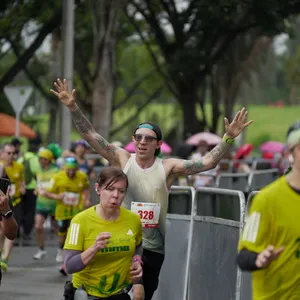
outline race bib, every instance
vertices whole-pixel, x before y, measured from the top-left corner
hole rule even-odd
[[[159,218],[160,212],[160,203],[148,203],[136,202],[132,202],[131,205],[131,211],[138,214],[139,215],[141,219],[142,225],[144,228],[154,228],[158,227]]]
[[[16,185],[15,184],[11,184],[9,187],[9,196],[13,197],[15,195],[16,191]]]
[[[38,183],[38,187],[39,193],[43,192],[44,191],[49,187],[49,183],[51,183],[49,181],[45,182],[39,181]]]
[[[74,193],[69,192],[65,193],[65,195],[63,199],[63,203],[66,205],[71,206],[78,206],[79,202],[79,195],[78,193]]]

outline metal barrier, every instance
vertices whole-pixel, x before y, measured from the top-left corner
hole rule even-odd
[[[242,228],[244,222],[245,206],[245,199],[244,194],[240,191],[234,191],[226,189],[210,188],[201,188],[196,194],[201,194],[234,196],[240,207],[239,221],[235,221],[214,217],[216,216],[206,217],[197,215],[197,209],[201,204],[201,197],[197,202],[194,188],[188,187],[172,187],[169,203],[170,201],[169,213],[174,211],[184,214],[167,214],[167,221],[166,246],[166,257],[161,271],[159,287],[154,296],[154,300],[190,300],[199,299],[203,300],[222,299],[233,299],[240,300],[240,286],[241,274],[235,263],[237,248],[237,244]],[[187,194],[190,194],[189,201],[192,205],[182,206],[174,205],[174,202],[178,204],[179,198],[183,201],[187,201]],[[187,207],[190,208],[187,215]]]
[[[241,290],[241,299],[244,300],[251,300],[252,298],[252,273],[250,272],[242,272],[241,283],[240,292]],[[250,208],[251,203],[253,199],[259,192],[260,191],[254,191],[250,193],[247,199],[246,212],[245,217],[245,221],[246,223],[248,213]]]
[[[160,283],[158,288],[154,295],[153,299],[157,300],[176,299],[180,300],[187,299],[187,290],[189,274],[189,265],[191,250],[193,230],[194,226],[193,225],[194,221],[193,217],[196,213],[195,208],[195,189],[191,187],[172,186],[169,198],[169,204],[166,228],[166,239],[165,243],[166,247],[166,255],[160,275]]]
[[[273,168],[275,169],[272,169],[256,171],[251,172],[249,176],[249,182],[248,184],[249,188],[249,192],[256,190],[259,190],[272,182],[279,176],[279,169]]]
[[[221,188],[239,190],[239,191],[248,192],[249,173],[222,173],[216,177],[216,187]]]
[[[246,203],[244,194],[240,191],[226,189],[212,188],[201,188],[196,193],[196,204],[198,207],[201,203],[201,199],[198,195],[205,194],[234,197],[239,204],[240,209],[239,221],[234,221],[226,219],[213,217],[195,216],[195,228],[193,232],[198,234],[192,236],[193,242],[190,265],[189,295],[188,300],[199,299],[203,300],[220,299],[233,299],[240,300],[240,289],[241,273],[239,269],[236,265],[237,243],[241,234],[244,222],[245,210]],[[209,263],[209,268],[203,267]]]

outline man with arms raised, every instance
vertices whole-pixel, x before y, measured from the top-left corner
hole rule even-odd
[[[247,113],[244,108],[236,114],[231,124],[225,119],[226,134],[221,142],[211,151],[205,157],[195,160],[186,160],[171,158],[161,159],[156,156],[159,154],[162,143],[162,134],[160,129],[157,125],[150,122],[146,122],[139,124],[133,133],[132,138],[135,146],[136,154],[132,155],[123,149],[116,147],[108,142],[99,134],[95,130],[76,104],[75,99],[75,90],[68,92],[67,81],[58,79],[54,84],[56,90],[51,90],[70,111],[74,122],[79,132],[86,141],[103,157],[109,161],[112,166],[120,167],[128,177],[129,185],[126,197],[123,203],[125,207],[140,214],[143,226],[143,282],[145,290],[145,300],[150,300],[158,286],[158,279],[160,271],[164,258],[165,223],[167,211],[169,190],[174,180],[180,175],[192,175],[215,167],[233,143],[233,139],[240,134],[243,129],[252,123],[252,121],[246,122],[247,117]]]

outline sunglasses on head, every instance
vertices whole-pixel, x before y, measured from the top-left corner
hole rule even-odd
[[[76,158],[72,157],[66,157],[65,160],[66,163],[72,163],[76,164],[77,162]]]
[[[155,140],[158,140],[157,137],[155,137],[148,135],[138,134],[134,134],[133,136],[136,141],[138,142],[142,141],[143,138],[145,142],[149,143]]]

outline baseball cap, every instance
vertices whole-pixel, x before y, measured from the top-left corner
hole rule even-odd
[[[44,158],[50,161],[52,161],[54,157],[51,151],[47,149],[42,149],[44,150],[40,150],[38,153],[38,157],[40,158]]]
[[[78,163],[75,157],[66,157],[65,160],[64,166],[69,169],[74,169],[78,167]]]
[[[300,121],[297,121],[297,122],[291,125],[288,129],[286,136],[288,137],[291,132],[295,130],[300,129]]]
[[[296,129],[296,130],[291,131],[287,138],[286,144],[287,144],[289,150],[293,149],[295,146],[300,144],[300,129]]]

